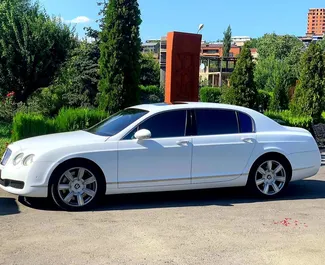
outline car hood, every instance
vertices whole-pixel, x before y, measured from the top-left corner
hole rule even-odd
[[[34,137],[18,141],[11,145],[16,149],[24,150],[33,149],[45,149],[50,150],[48,149],[63,147],[79,145],[87,144],[89,143],[104,142],[109,138],[107,137],[100,136],[84,131],[77,131],[73,132],[70,132],[53,134],[41,136]]]

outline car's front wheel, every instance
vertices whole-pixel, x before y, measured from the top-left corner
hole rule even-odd
[[[253,166],[250,172],[248,182],[248,186],[256,193],[265,197],[270,197],[278,195],[284,191],[288,184],[290,180],[291,176],[291,170],[289,164],[287,160],[281,157],[271,156],[267,156],[263,158],[258,160]]]
[[[54,172],[51,181],[50,191],[54,202],[62,209],[72,211],[78,211],[87,209],[93,207],[96,203],[99,197],[104,194],[103,185],[98,171],[95,166],[79,162],[74,163],[68,163]]]

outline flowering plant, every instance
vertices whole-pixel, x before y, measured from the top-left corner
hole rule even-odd
[[[1,100],[0,103],[0,120],[6,122],[12,122],[12,119],[16,111],[17,107],[17,105],[14,100],[15,92],[9,92],[6,96],[6,97]]]

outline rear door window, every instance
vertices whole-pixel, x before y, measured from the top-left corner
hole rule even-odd
[[[250,133],[254,132],[254,125],[252,120],[251,117],[246,114],[241,112],[237,112],[238,118],[239,119],[240,131],[242,133]]]
[[[239,132],[236,112],[232,110],[214,109],[199,109],[195,110],[196,124],[197,135],[201,136],[204,135],[214,135],[231,134],[235,134]]]

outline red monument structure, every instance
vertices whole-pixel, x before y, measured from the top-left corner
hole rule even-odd
[[[178,101],[199,101],[199,78],[200,56],[202,35],[178,32],[169,32],[167,36],[167,47],[166,70],[165,97],[165,102],[170,103]]]

